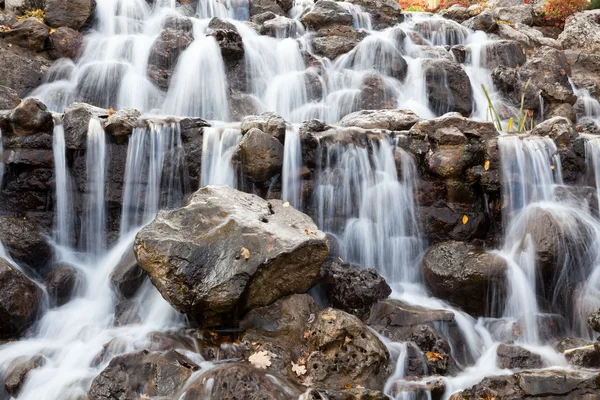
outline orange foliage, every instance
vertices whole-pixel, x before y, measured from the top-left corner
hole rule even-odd
[[[547,0],[543,11],[545,20],[550,24],[555,25],[560,27],[564,27],[565,22],[568,17],[577,12],[582,11],[589,7],[590,4],[588,0]]]
[[[397,0],[403,10],[415,10],[420,9],[424,11],[431,12],[435,12],[444,9],[448,8],[454,5],[459,5],[464,7],[468,7],[475,4],[481,4],[485,0],[439,0],[436,7],[430,7],[429,4],[430,2],[426,0]]]

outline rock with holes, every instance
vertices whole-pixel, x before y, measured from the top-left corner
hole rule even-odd
[[[370,389],[382,389],[389,372],[387,368],[388,356],[386,347],[357,317],[339,310],[328,308],[319,313],[309,328],[308,345],[309,355],[306,362],[310,381],[315,387],[341,388],[360,385]]]
[[[209,186],[199,190],[190,197],[186,206],[176,210],[160,212],[153,222],[142,229],[136,237],[134,248],[138,262],[167,301],[180,311],[188,314],[204,325],[234,324],[231,317],[255,308],[268,305],[289,294],[305,292],[310,289],[319,275],[321,266],[328,255],[328,244],[325,234],[318,229],[309,217],[278,200],[267,201],[255,195],[244,193],[227,186]]]
[[[600,10],[597,9],[574,14],[567,19],[565,25],[564,30],[560,35],[558,39],[564,49],[579,49],[594,53],[600,51]]]

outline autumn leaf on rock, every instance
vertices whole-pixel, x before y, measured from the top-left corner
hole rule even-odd
[[[297,376],[301,376],[305,375],[307,371],[305,366],[297,364],[296,365],[293,361],[291,362],[292,366],[292,370]]]
[[[241,250],[241,256],[246,260],[248,260],[250,258],[250,254],[249,250],[244,247],[242,247]]]
[[[441,354],[433,352],[427,352],[427,356],[426,354],[428,360],[433,361],[443,360],[444,357]]]
[[[115,114],[116,113],[114,109],[112,108],[111,107],[108,111],[108,115],[111,116]]]
[[[463,225],[468,223],[469,219],[467,215],[465,215],[462,217],[462,221]]]
[[[271,360],[270,362],[271,357],[269,353],[266,351],[259,351],[249,356],[248,361],[254,366],[260,369],[265,369],[271,365]]]
[[[487,170],[485,171],[489,170],[490,166],[490,161],[488,160],[486,160],[484,164],[484,170]]]

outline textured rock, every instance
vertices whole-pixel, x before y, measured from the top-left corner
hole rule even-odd
[[[343,7],[339,5],[334,1],[328,0],[321,0],[314,5],[311,9],[302,16],[301,20],[304,25],[315,31],[323,28],[327,28],[338,25],[352,26],[353,22],[352,14]]]
[[[2,289],[0,292],[0,340],[15,339],[25,331],[36,319],[42,298],[43,294],[42,289],[29,279],[22,273],[4,259],[0,259],[0,286]]]
[[[9,47],[6,43],[0,41],[0,85],[9,87],[17,92],[20,97],[24,97],[33,89],[39,86],[42,82],[43,78],[51,64],[50,60],[41,54],[26,50],[16,46]]]
[[[273,112],[266,112],[259,115],[254,115],[245,117],[242,122],[241,127],[242,134],[247,134],[253,127],[277,138],[283,143],[286,131],[286,121],[280,116]]]
[[[7,392],[12,396],[16,398],[18,395],[30,371],[45,365],[45,360],[44,356],[39,355],[31,357],[24,356],[18,357],[11,362],[7,368],[4,386]]]
[[[309,217],[290,207],[284,207],[281,201],[268,202],[256,196],[240,192],[227,186],[210,186],[201,189],[191,196],[186,206],[177,210],[160,212],[154,221],[141,230],[136,237],[135,250],[138,261],[161,293],[175,308],[192,316],[202,323],[209,325],[222,324],[221,317],[229,321],[232,314],[267,305],[288,294],[305,292],[312,286],[320,272],[321,265],[328,255],[328,246],[324,232],[320,232]]]
[[[574,14],[567,19],[563,31],[558,38],[562,46],[567,49],[581,49],[592,53],[600,51],[600,10],[591,10]]]
[[[531,352],[519,346],[501,344],[498,346],[496,364],[498,368],[505,369],[538,369],[543,367],[542,359],[540,355]]]
[[[126,136],[131,134],[134,128],[138,126],[138,120],[141,115],[140,111],[131,108],[127,108],[118,111],[108,117],[105,126],[105,132],[110,135],[117,136]]]
[[[59,27],[49,37],[49,53],[51,57],[55,59],[66,58],[76,59],[79,55],[83,44],[83,35],[74,29],[67,27]]]
[[[51,26],[57,28],[65,26],[75,30],[79,30],[87,26],[92,21],[96,5],[96,0],[71,0],[67,1],[59,0],[45,0],[45,6],[44,11],[46,15],[46,22]]]
[[[0,219],[0,241],[5,247],[7,252],[12,258],[16,262],[37,271],[43,271],[51,260],[53,253],[52,248],[42,233],[34,223],[27,219],[12,217],[4,217]]]
[[[499,7],[494,10],[496,16],[498,20],[504,21],[513,24],[520,24],[531,25],[533,22],[533,10],[532,6],[528,4],[515,6],[505,7]]]
[[[513,68],[523,65],[526,61],[525,51],[518,42],[509,40],[499,40],[484,46],[483,64],[485,67],[492,70],[497,67],[501,66]]]
[[[111,284],[117,293],[125,298],[129,298],[133,297],[145,279],[146,275],[145,271],[141,268],[136,259],[133,251],[126,253],[110,275]]]
[[[589,315],[587,322],[590,328],[595,331],[600,333],[600,309],[597,311]]]
[[[506,271],[508,267],[505,260],[498,256],[481,250],[472,245],[462,242],[446,242],[432,245],[423,257],[423,266],[426,282],[431,291],[435,296],[449,301],[457,305],[467,312],[478,316],[489,315],[493,310],[486,310],[490,306],[494,294],[499,299],[503,298],[506,288]]]
[[[71,265],[63,263],[52,266],[48,274],[45,279],[44,283],[52,304],[56,306],[60,306],[66,304],[82,287],[85,281],[85,276],[82,271]]]
[[[431,109],[438,115],[442,115],[449,112],[458,112],[465,116],[469,116],[473,110],[472,97],[472,89],[469,78],[464,70],[457,63],[447,60],[436,59],[438,60],[425,60],[423,64],[426,83],[427,96]]]
[[[40,51],[44,50],[49,34],[49,27],[45,25],[42,21],[33,17],[31,17],[14,24],[10,30],[0,31],[0,38],[4,39],[6,42],[14,44],[21,47],[35,51]]]
[[[250,17],[262,14],[268,12],[278,15],[286,15],[280,4],[275,0],[254,0],[250,2]]]
[[[244,134],[243,138],[239,145],[239,152],[244,175],[252,182],[264,182],[277,174],[281,173],[281,169],[283,165],[284,147],[282,143],[275,137],[255,128]]]
[[[193,36],[190,32],[183,30],[177,30],[170,28],[165,28],[161,33],[154,43],[150,51],[150,55],[148,61],[148,73],[151,80],[164,90],[168,89],[174,68],[180,56],[194,40]]]
[[[72,103],[64,112],[63,122],[65,135],[65,144],[67,149],[73,149],[77,150],[84,149],[86,144],[90,118],[108,117],[108,110],[83,103]]]
[[[0,126],[4,136],[28,136],[43,133],[52,133],[54,125],[52,115],[45,105],[36,99],[30,98],[24,100],[16,107],[7,114],[5,119],[0,116]]]
[[[346,127],[357,127],[367,129],[381,129],[393,131],[401,131],[408,130],[421,120],[418,115],[409,110],[362,110],[347,115],[340,120],[339,125]]]
[[[573,125],[571,121],[564,117],[557,116],[537,124],[531,132],[532,135],[548,137],[555,141],[559,145],[570,145],[577,136],[577,132],[573,129]]]
[[[0,110],[12,109],[16,107],[20,104],[21,100],[20,100],[19,95],[15,90],[9,87],[4,86],[0,86]]]

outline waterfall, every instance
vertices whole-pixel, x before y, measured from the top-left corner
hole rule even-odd
[[[201,181],[200,186],[204,187],[208,185],[228,185],[232,187],[237,187],[237,174],[232,162],[233,157],[242,138],[241,131],[239,128],[225,127],[214,127],[212,128],[204,128],[201,173]]]
[[[282,174],[282,200],[287,201],[294,207],[298,209],[302,209],[301,181],[300,177],[302,162],[301,144],[298,130],[296,126],[291,126],[286,130],[284,149],[284,162]]]
[[[5,166],[3,160],[3,144],[2,131],[0,128],[0,189],[1,191],[4,177],[4,172]]]
[[[370,13],[366,12],[358,5],[344,1],[342,1],[337,3],[344,8],[352,15],[353,21],[353,28],[358,29],[372,30],[372,24],[371,17]]]
[[[72,185],[68,170],[66,155],[66,150],[64,128],[62,124],[55,124],[53,135],[53,152],[54,162],[55,184],[56,204],[55,215],[54,238],[57,244],[68,247],[71,243],[74,224],[74,217],[71,198],[72,189]],[[99,177],[103,182],[103,177]],[[96,156],[100,157],[101,153]]]
[[[95,258],[101,255],[105,247],[105,227],[106,221],[104,200],[105,196],[106,151],[105,133],[101,123],[98,119],[92,118],[89,123],[87,135],[86,158],[86,173],[87,180],[85,198],[85,208],[81,230],[81,243],[83,243],[83,249],[90,255]]]
[[[149,126],[135,128],[129,142],[126,166],[120,231],[121,237],[129,233],[133,229],[146,224],[152,220],[160,209],[176,207],[182,203],[185,195],[189,192],[189,184],[185,164],[185,157],[179,123],[157,123],[149,122]]]

